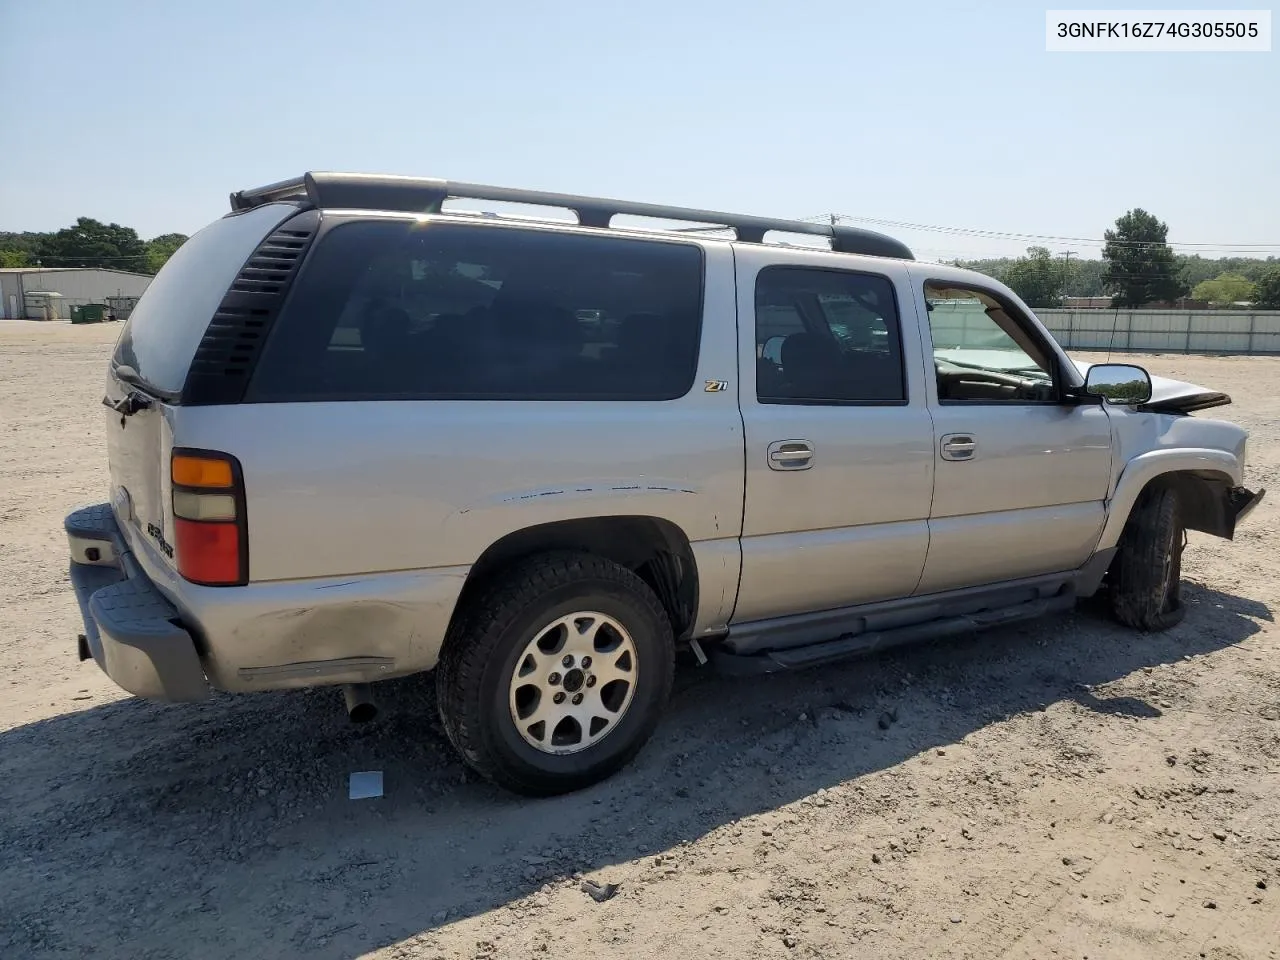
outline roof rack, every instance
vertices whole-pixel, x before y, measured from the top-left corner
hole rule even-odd
[[[765,233],[772,231],[828,237],[834,251],[902,259],[914,259],[909,247],[892,237],[854,227],[742,215],[679,207],[424,178],[383,175],[308,172],[304,176],[230,194],[231,210],[238,211],[281,200],[305,201],[314,207],[404,211],[419,213],[439,213],[446,199],[485,200],[566,208],[575,212],[580,226],[608,228],[614,216],[625,215],[700,223],[732,229],[740,242],[763,243]]]

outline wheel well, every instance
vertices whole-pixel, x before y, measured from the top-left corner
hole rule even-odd
[[[689,541],[681,529],[669,521],[648,516],[615,516],[569,520],[537,525],[508,534],[487,548],[471,569],[456,608],[468,602],[478,589],[516,561],[535,554],[561,550],[577,550],[601,556],[633,571],[653,589],[667,612],[677,639],[687,636],[693,627],[698,601],[697,569]]]
[[[1148,484],[1146,490],[1157,487],[1170,488],[1176,492],[1180,516],[1186,528],[1230,539],[1233,534],[1233,524],[1226,508],[1229,493],[1233,486],[1231,479],[1224,474],[1208,471],[1176,471],[1155,477]]]

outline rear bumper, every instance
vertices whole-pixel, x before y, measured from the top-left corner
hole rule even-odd
[[[172,701],[206,699],[212,690],[243,692],[369,682],[433,669],[469,567],[438,568],[300,580],[254,582],[244,586],[210,587],[188,583],[148,549],[147,537],[124,537],[107,503],[73,512],[65,521],[71,549],[71,577],[81,608],[86,633],[81,648],[122,688],[145,698]]]
[[[167,701],[193,701],[207,699],[211,694],[193,636],[180,625],[178,611],[156,588],[137,563],[119,531],[109,504],[101,504],[72,512],[64,521],[71,552],[70,577],[78,600],[85,630],[81,653],[87,652],[112,680],[127,691],[143,698]]]

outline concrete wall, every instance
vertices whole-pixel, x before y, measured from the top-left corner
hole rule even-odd
[[[1149,352],[1280,354],[1280,311],[1222,311],[1043,309],[1034,312],[1065,348]]]

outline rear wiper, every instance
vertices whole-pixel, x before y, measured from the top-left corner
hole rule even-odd
[[[103,396],[102,403],[117,413],[127,417],[141,410],[149,409],[152,405],[151,398],[136,390],[128,393],[118,401],[113,401],[107,396]]]

